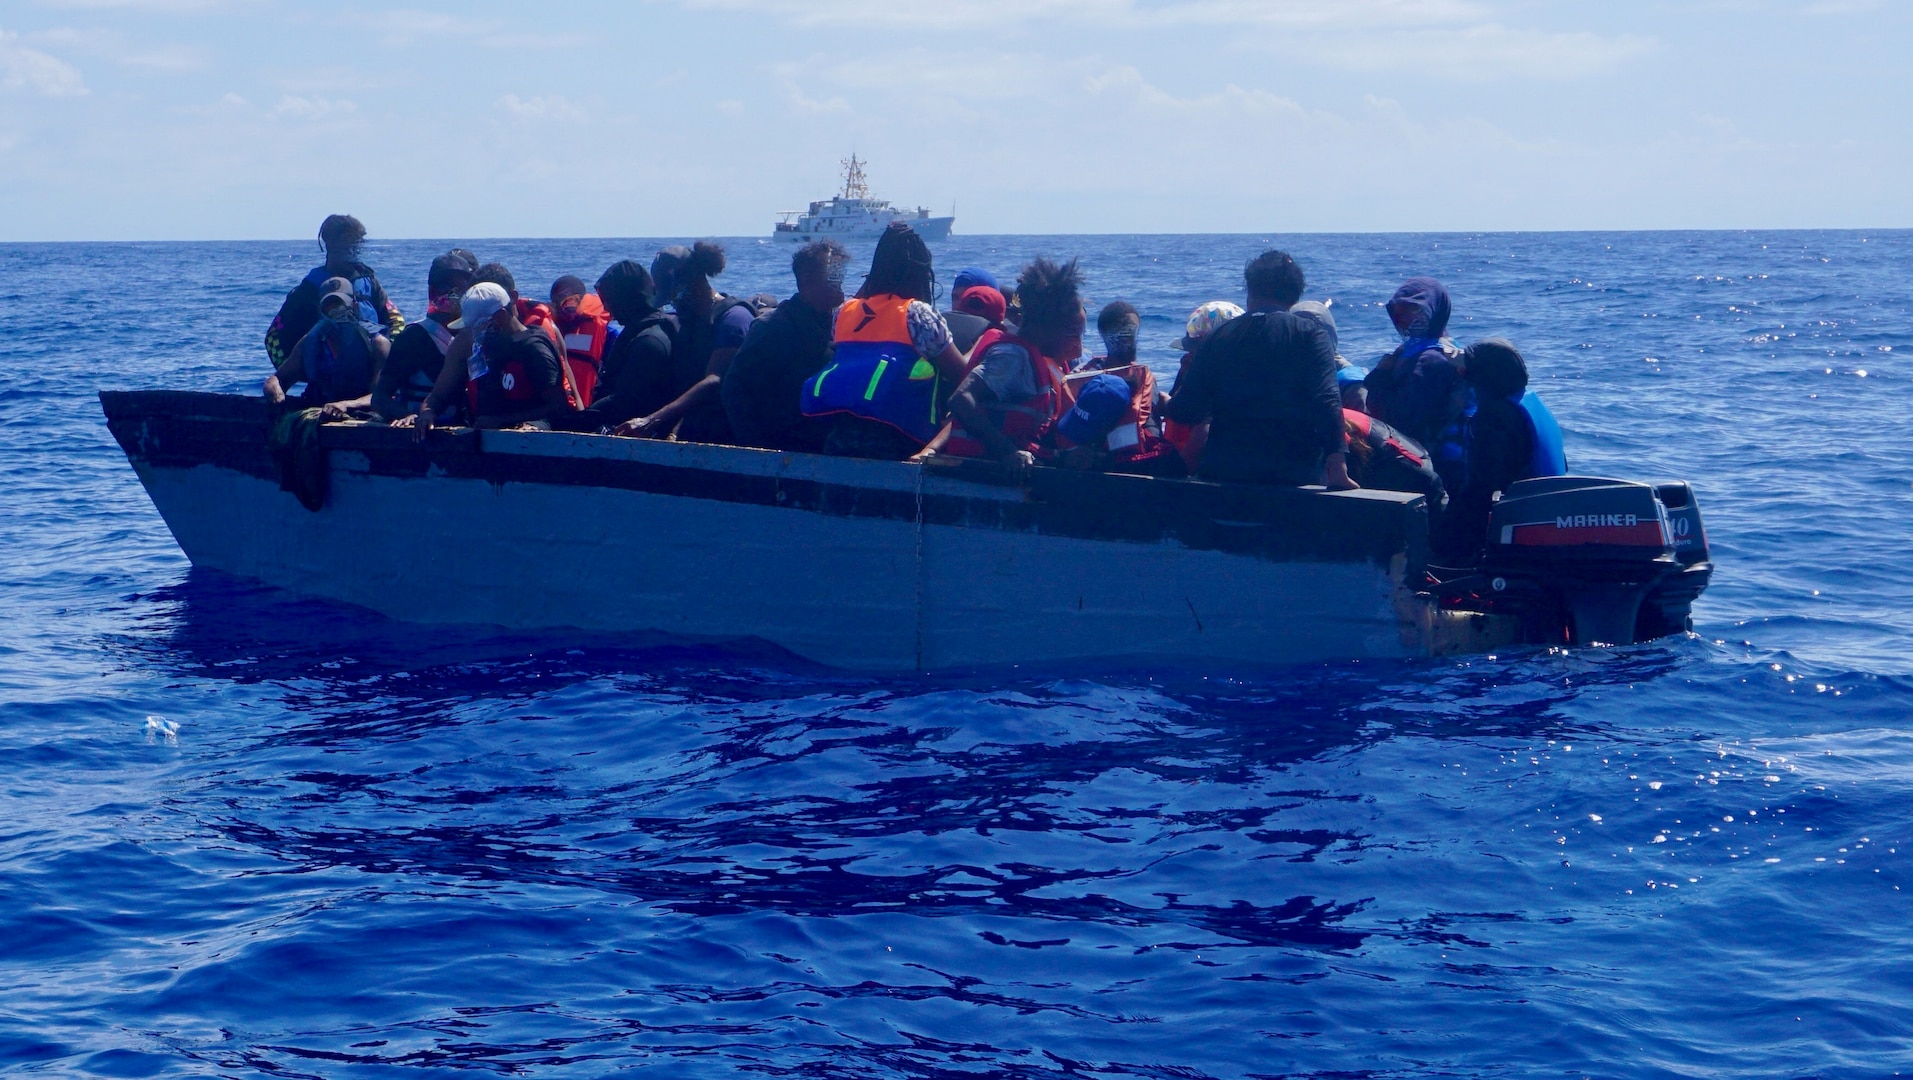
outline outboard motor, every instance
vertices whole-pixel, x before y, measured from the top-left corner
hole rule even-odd
[[[1527,639],[1548,643],[1628,644],[1688,630],[1692,602],[1706,586],[1711,570],[1697,507],[1686,483],[1648,484],[1588,477],[1548,477],[1517,482],[1502,493],[1491,512],[1486,554],[1469,590],[1484,609],[1520,615]]]

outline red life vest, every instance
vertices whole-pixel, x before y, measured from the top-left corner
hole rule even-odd
[[[562,331],[564,354],[583,405],[587,408],[595,398],[595,387],[601,372],[610,316],[596,295],[587,293],[581,300],[568,327],[561,316],[553,316]]]
[[[1019,401],[995,403],[986,409],[1006,437],[1020,450],[1037,452],[1044,434],[1073,404],[1072,390],[1067,383],[1067,365],[1048,357],[1026,340],[999,329],[993,328],[981,334],[972,352],[973,368],[980,363],[991,348],[1001,343],[1021,347],[1029,356],[1037,392]],[[942,452],[955,456],[982,458],[990,455],[982,441],[968,434],[960,423],[954,426]]]
[[[560,358],[566,357],[564,341],[548,305],[519,298],[515,303],[515,311],[520,321],[529,329],[540,329],[553,344]],[[515,405],[528,405],[537,396],[530,391],[529,380],[523,379],[518,373],[507,371],[501,382],[506,402]],[[569,409],[577,411],[585,407],[570,364],[562,361],[558,366]],[[467,397],[472,417],[479,416],[478,382],[484,375],[471,373],[472,359],[468,357]],[[481,356],[482,337],[474,335],[471,357]]]
[[[1104,448],[1121,460],[1150,440],[1149,424],[1153,409],[1156,386],[1154,374],[1141,364],[1128,364],[1106,369],[1089,369],[1067,376],[1068,396],[1073,403],[1081,384],[1099,375],[1108,374],[1123,379],[1131,390],[1130,406],[1108,436]],[[1068,448],[1072,443],[1058,432],[1053,432],[1053,440],[1061,448]]]
[[[561,359],[567,355],[564,336],[557,325],[555,317],[547,304],[521,298],[515,301],[518,318],[529,328],[542,330],[554,344]],[[584,409],[586,401],[570,364],[561,362],[560,369],[569,408],[574,411]]]

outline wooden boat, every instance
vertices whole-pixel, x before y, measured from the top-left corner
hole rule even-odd
[[[538,431],[438,431],[422,446],[406,430],[345,422],[320,429],[330,491],[315,512],[283,488],[266,440],[266,405],[257,397],[148,390],[100,394],[110,428],[180,546],[193,563],[417,622],[660,632],[696,640],[761,639],[813,660],[849,669],[902,670],[1145,658],[1154,663],[1288,663],[1481,651],[1523,638],[1522,620],[1506,613],[1459,610],[1427,588],[1427,513],[1420,496],[1393,492],[1268,488],[1038,469],[1028,485],[1013,485],[992,463],[937,460],[925,465]]]

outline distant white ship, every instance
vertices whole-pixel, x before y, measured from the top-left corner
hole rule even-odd
[[[951,231],[955,216],[932,216],[928,209],[903,210],[892,207],[888,201],[870,197],[862,161],[854,156],[843,162],[844,178],[842,193],[830,199],[810,202],[808,212],[785,211],[774,229],[773,237],[780,240],[805,241],[820,238],[875,239],[894,221],[903,221],[927,241],[946,239]]]

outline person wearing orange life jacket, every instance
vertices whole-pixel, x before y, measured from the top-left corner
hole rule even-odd
[[[1023,317],[1016,335],[1003,330],[989,330],[977,342],[972,370],[952,395],[950,405],[954,424],[929,450],[956,456],[993,458],[1021,476],[1034,465],[1044,432],[1072,406],[1067,376],[1071,363],[1081,356],[1086,315],[1080,295],[1081,275],[1076,259],[1061,265],[1040,257],[1024,268],[1016,284]]]
[[[560,333],[571,375],[584,407],[588,407],[597,398],[597,385],[601,377],[604,354],[615,334],[610,327],[611,318],[600,298],[590,293],[581,278],[567,274],[557,279],[551,287],[550,307],[554,323]]]
[[[944,419],[944,391],[963,377],[965,366],[945,320],[932,305],[937,289],[930,252],[923,239],[904,223],[892,223],[879,238],[870,269],[857,295],[843,304],[834,318],[831,362],[801,385],[799,407],[804,416],[828,421],[822,451],[833,455],[898,460],[921,451]]]

